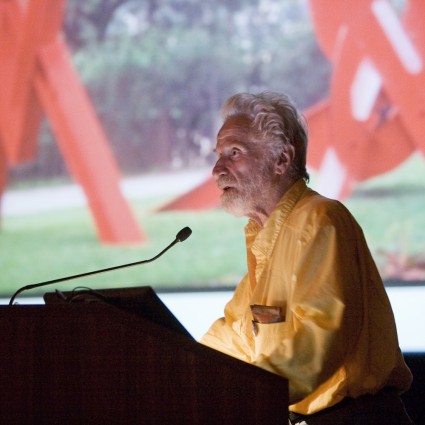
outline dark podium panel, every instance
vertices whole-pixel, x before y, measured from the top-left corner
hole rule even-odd
[[[190,336],[143,317],[131,311],[101,302],[95,303],[53,304],[35,306],[0,306],[1,341],[0,346],[0,423],[9,425],[90,424],[186,424],[222,424],[226,425],[249,424],[287,424],[287,381],[271,373],[237,360],[197,343]]]

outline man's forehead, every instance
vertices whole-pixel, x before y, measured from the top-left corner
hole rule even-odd
[[[238,115],[227,118],[223,125],[219,131],[217,136],[217,140],[219,141],[229,137],[235,137],[239,139],[245,139],[252,130],[251,126],[252,122],[251,118],[245,115]]]

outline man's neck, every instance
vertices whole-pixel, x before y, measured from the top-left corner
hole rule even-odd
[[[262,204],[256,207],[254,212],[247,213],[247,217],[255,221],[260,227],[264,227],[265,223],[280,200],[284,195],[293,185],[299,178],[286,178],[285,180],[281,180],[279,185],[275,185],[275,189],[268,194],[267,199],[262,199]]]

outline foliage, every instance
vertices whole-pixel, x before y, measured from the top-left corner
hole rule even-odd
[[[235,0],[231,1],[169,0],[160,1],[98,0],[85,1],[69,0],[64,27],[65,37],[74,55],[74,62],[85,85],[106,132],[121,169],[125,174],[208,163],[218,125],[220,104],[230,95],[239,91],[275,90],[288,92],[302,108],[308,106],[323,96],[327,89],[329,67],[317,46],[312,29],[305,0]],[[40,153],[33,163],[15,168],[11,180],[67,174],[51,134],[44,130],[40,147]]]

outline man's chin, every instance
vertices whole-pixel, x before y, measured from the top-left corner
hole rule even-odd
[[[231,198],[224,193],[221,196],[221,203],[224,210],[229,213],[237,217],[241,217],[245,216],[245,209],[241,204],[241,203],[234,200],[235,199],[229,199]]]

